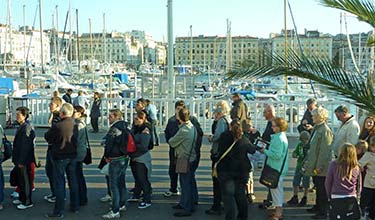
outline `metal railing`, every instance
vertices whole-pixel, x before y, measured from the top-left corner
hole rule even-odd
[[[258,130],[263,131],[267,123],[263,116],[264,104],[274,104],[277,116],[285,118],[289,122],[288,135],[294,136],[299,134],[296,128],[299,124],[306,108],[305,101],[291,101],[283,102],[279,101],[275,102],[267,101],[246,101],[253,124]],[[48,127],[48,118],[50,114],[49,109],[50,97],[40,98],[33,97],[27,98],[23,98],[9,97],[9,111],[12,120],[15,120],[15,109],[20,106],[26,106],[30,109],[32,122],[35,127]],[[108,116],[110,109],[119,108],[124,114],[124,119],[131,124],[133,120],[135,100],[127,98],[103,98],[101,108],[101,116],[99,120],[99,127],[105,130],[109,127]],[[189,108],[192,115],[196,116],[205,133],[211,133],[211,126],[213,121],[212,114],[216,103],[221,100],[201,99],[197,100],[184,100]],[[157,128],[159,132],[164,131],[169,117],[174,114],[175,109],[169,109],[170,103],[173,103],[177,100],[159,99],[151,99],[152,103],[158,108],[158,123]],[[334,113],[334,109],[341,104],[345,104],[349,106],[352,114],[358,119],[359,113],[359,109],[354,105],[340,101],[334,101],[324,102],[318,102],[327,109],[329,113],[328,125],[334,130],[340,125]],[[89,123],[90,106],[87,111],[88,118],[87,122]]]

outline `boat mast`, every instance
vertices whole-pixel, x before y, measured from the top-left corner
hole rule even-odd
[[[26,42],[26,7],[27,6],[23,5],[23,30],[24,52],[24,70],[26,77],[26,82],[27,96],[28,96],[30,92],[29,89],[29,75],[27,69],[27,61]]]
[[[103,13],[103,62],[106,63],[107,61],[107,55],[106,40],[106,36],[105,21],[105,13]]]
[[[56,69],[56,73],[57,72],[59,71],[60,59],[60,53],[59,36],[58,19],[58,7],[56,4],[55,8],[56,18],[56,42],[57,46],[56,51],[56,67],[57,65]]]
[[[193,73],[193,56],[192,52],[193,48],[192,50],[193,46],[193,36],[192,29],[192,25],[190,25],[190,66],[191,68],[190,75],[194,74]]]
[[[285,68],[289,67],[288,66],[288,61],[287,63],[288,57],[288,44],[287,27],[287,16],[286,18],[287,10],[287,0],[284,0],[284,29],[285,43],[284,47],[285,55]],[[288,94],[288,76],[286,73],[285,78],[285,93]]]
[[[227,31],[226,54],[226,72],[228,73],[232,68],[232,46],[231,29],[231,23],[228,18],[227,21]]]
[[[167,59],[168,65],[168,72],[169,96],[170,100],[174,100],[175,98],[175,78],[173,66],[174,63],[173,58],[174,57],[173,50],[173,0],[168,0],[168,51],[168,61]],[[174,107],[173,106],[173,102],[170,102],[169,108],[169,115],[172,115]]]
[[[40,26],[40,36],[41,52],[41,72],[44,73],[44,61],[43,44],[43,29],[42,14],[43,14],[42,7],[42,0],[39,0],[39,10]]]
[[[79,51],[80,53],[79,38],[79,24],[78,9],[76,9],[76,19],[77,33],[76,42],[77,40],[76,46],[77,50],[77,54],[76,59],[78,62],[78,72],[80,72],[80,55]]]

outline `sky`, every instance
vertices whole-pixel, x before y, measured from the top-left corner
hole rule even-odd
[[[247,35],[255,37],[268,38],[270,33],[279,33],[284,27],[284,0],[173,0],[174,37],[190,36],[190,25],[192,25],[193,36],[201,35],[210,36],[226,36],[226,19],[231,20],[231,36]],[[143,30],[159,41],[167,41],[167,0],[71,0],[71,5],[74,13],[72,30],[76,30],[75,9],[79,10],[79,25],[80,33],[89,32],[89,18],[92,20],[92,32],[103,32],[103,13],[105,13],[105,23],[107,32],[114,31],[124,32],[134,30]],[[336,34],[340,33],[340,11],[322,6],[317,0],[289,0],[297,27],[298,33],[303,33],[304,29],[311,30],[317,30],[324,33]],[[39,0],[0,0],[0,23],[7,23],[7,1],[11,2],[12,27],[18,27],[23,25],[23,4],[26,9],[26,25],[32,25]],[[58,4],[58,16],[59,30],[63,30],[66,14],[69,8],[69,0],[43,0],[43,29],[48,29],[52,27],[52,16],[56,17],[55,8]],[[347,14],[347,29],[349,33],[367,32],[371,30],[371,26],[359,21],[351,15]],[[291,29],[293,25],[289,10],[287,10],[287,28]],[[39,30],[39,14],[36,19],[36,26]],[[345,25],[342,25],[342,32],[346,33]]]

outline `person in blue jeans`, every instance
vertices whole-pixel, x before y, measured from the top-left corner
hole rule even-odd
[[[60,110],[60,115],[61,121],[55,124],[45,135],[47,142],[52,144],[51,151],[53,170],[53,183],[56,199],[55,206],[53,212],[45,214],[45,217],[52,218],[60,218],[64,217],[65,197],[65,173],[66,173],[68,181],[70,196],[70,211],[77,214],[79,210],[79,198],[78,185],[76,171],[77,162],[76,158],[77,154],[77,130],[74,128],[75,122],[72,117],[73,113],[73,106],[68,103],[64,103]]]
[[[127,123],[122,120],[122,112],[118,109],[113,109],[109,111],[109,115],[108,117],[110,125],[111,125],[108,132],[105,137],[104,152],[104,157],[106,162],[109,163],[109,185],[111,193],[112,199],[112,207],[110,211],[102,216],[103,219],[109,219],[120,218],[120,211],[125,211],[126,209],[127,192],[125,180],[125,175],[129,160],[129,157],[126,152],[124,153],[123,147],[124,147],[122,142],[123,132],[130,132],[127,127]]]
[[[197,139],[198,133],[190,120],[190,114],[188,109],[185,105],[182,109],[177,112],[176,118],[179,123],[179,128],[177,132],[173,137],[169,139],[169,143],[170,147],[175,149],[177,160],[180,158],[188,160],[188,167],[187,172],[180,172],[179,175],[180,177],[181,195],[179,203],[172,208],[179,209],[179,212],[174,213],[174,216],[179,217],[191,216],[193,211],[195,210],[195,203],[197,199],[197,189],[195,177],[195,171],[197,167],[196,162],[197,158],[197,154],[195,150],[195,143]]]

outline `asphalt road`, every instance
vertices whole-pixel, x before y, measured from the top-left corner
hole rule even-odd
[[[136,204],[130,204],[127,211],[122,213],[121,219],[142,220],[150,219],[155,220],[176,219],[173,216],[174,211],[171,207],[176,204],[178,200],[178,196],[170,198],[166,198],[162,195],[169,187],[168,164],[168,147],[161,136],[161,145],[156,147],[152,152],[153,164],[153,168],[151,181],[153,189],[152,206],[142,210],[138,209]],[[93,164],[84,167],[84,171],[88,187],[88,195],[89,201],[87,206],[81,208],[78,214],[74,214],[66,211],[65,219],[101,219],[101,215],[107,212],[109,208],[109,203],[101,203],[98,199],[106,194],[106,186],[104,177],[97,168],[98,163],[102,154],[103,150],[99,142],[106,132],[95,133],[89,133],[93,154]],[[12,167],[11,161],[7,161],[3,165],[6,183],[5,192],[4,210],[0,211],[0,220],[10,219],[15,220],[28,219],[26,220],[44,219],[44,213],[52,211],[53,205],[43,200],[43,196],[49,193],[48,181],[43,167],[36,170],[36,175],[35,180],[36,190],[33,194],[34,207],[23,211],[17,210],[12,201],[9,194],[14,190],[8,185],[9,173]],[[209,220],[218,219],[224,219],[223,214],[221,217],[205,215],[204,211],[210,207],[212,199],[211,163],[209,159],[209,151],[210,147],[205,139],[202,149],[202,159],[196,174],[199,194],[199,206],[196,212],[190,217],[185,217],[185,219],[205,219]],[[258,204],[265,198],[267,191],[258,181],[261,170],[255,169],[255,194],[257,198],[254,204],[249,204],[249,219],[258,220],[262,220],[267,219],[267,212],[263,210],[258,209]],[[301,208],[297,207],[285,207],[284,219],[310,219],[310,215],[305,211],[306,207]],[[42,128],[37,128],[36,154],[40,160],[44,163],[45,159],[46,143],[43,138],[43,134],[47,130]],[[294,172],[295,160],[292,160],[288,174],[284,181],[285,191],[285,196],[284,201],[286,201],[292,196],[292,181]],[[128,189],[133,187],[133,179],[129,168],[128,167],[126,180]],[[6,133],[12,141],[15,130],[7,128]],[[294,147],[296,143],[296,138],[289,138],[290,148]],[[309,198],[309,204],[313,203],[314,195],[310,193]],[[68,202],[66,202],[66,210],[68,209]]]

